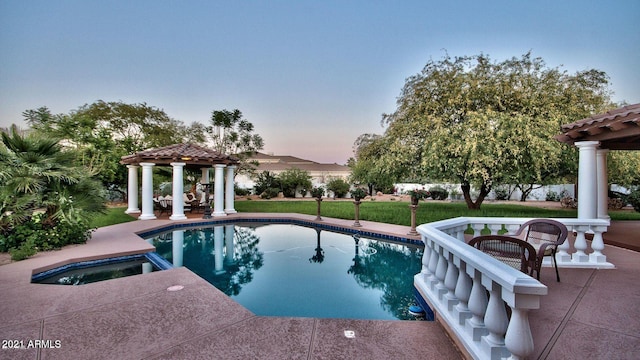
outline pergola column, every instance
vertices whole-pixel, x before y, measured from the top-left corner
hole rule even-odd
[[[229,214],[238,213],[234,208],[235,189],[234,188],[234,171],[237,166],[231,165],[227,166],[225,187],[226,185],[225,198],[225,213]]]
[[[596,174],[597,168],[596,152],[599,142],[597,141],[583,141],[574,143],[579,150],[578,186],[578,219],[593,219],[597,218],[598,195],[597,190],[597,178]]]
[[[598,149],[596,152],[597,185],[597,217],[600,219],[604,219],[609,220],[610,218],[608,214],[608,196],[607,155],[609,151],[608,149]]]
[[[135,165],[127,165],[128,171],[128,189],[127,193],[128,201],[128,209],[124,212],[128,214],[135,213],[140,213],[138,202],[138,170],[139,166]]]
[[[224,203],[224,168],[227,166],[223,164],[216,164],[215,167],[214,182],[215,186],[214,197],[214,211],[212,215],[215,217],[226,216],[226,214],[223,209]]]
[[[157,219],[153,211],[153,180],[152,176],[154,163],[139,163],[142,168],[142,212],[138,219],[141,220],[146,220]]]
[[[169,163],[172,167],[172,176],[173,174],[172,183],[172,215],[170,216],[170,220],[182,220],[187,218],[184,213],[183,186],[184,188],[183,179],[183,174],[185,163]]]

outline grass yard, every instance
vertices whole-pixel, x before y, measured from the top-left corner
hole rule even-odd
[[[517,217],[542,218],[549,217],[553,218],[572,217],[577,217],[577,210],[556,208],[548,209],[530,205],[516,204],[498,204],[484,203],[479,211],[468,209],[465,203],[461,202],[427,201],[429,202],[421,202],[417,210],[417,224],[430,222],[462,216],[479,217]],[[410,210],[407,202],[393,201],[363,201],[360,207],[360,220],[371,221],[410,226]],[[235,209],[240,212],[300,213],[304,214],[315,215],[317,207],[316,202],[312,200],[293,201],[289,200],[285,201],[271,200],[264,201],[248,200],[236,200]],[[324,199],[321,206],[321,216],[326,217],[345,219],[354,219],[354,204],[350,201]],[[107,214],[96,217],[92,223],[92,227],[100,227],[135,220],[135,218],[124,213],[126,207],[108,208]],[[640,213],[626,210],[608,212],[612,220],[640,220]]]
[[[90,225],[93,228],[97,228],[115,224],[123,223],[136,220],[136,218],[124,213],[126,212],[127,207],[108,207],[105,214],[99,215],[93,218]]]
[[[576,210],[554,209],[546,209],[530,206],[503,204],[483,204],[481,210],[477,211],[468,209],[465,203],[434,202],[421,202],[417,210],[416,216],[418,224],[462,216],[499,217],[576,217]],[[360,206],[360,220],[364,220],[410,226],[410,209],[407,202],[395,202],[363,201]],[[236,201],[235,209],[240,212],[288,212],[315,215],[317,210],[316,201],[270,201]],[[323,200],[321,207],[321,215],[334,218],[349,219],[354,219],[354,204],[349,201],[343,201]]]

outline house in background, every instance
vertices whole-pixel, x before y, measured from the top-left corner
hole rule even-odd
[[[352,170],[346,165],[330,164],[325,164],[299,158],[292,156],[267,154],[259,152],[249,159],[258,163],[255,174],[259,174],[267,170],[275,176],[287,170],[295,168],[302,170],[307,171],[312,178],[311,181],[314,186],[318,186],[326,184],[330,179],[337,178],[341,178],[347,182]],[[254,179],[244,174],[238,174],[235,179],[238,187],[246,189],[252,189],[255,184]]]

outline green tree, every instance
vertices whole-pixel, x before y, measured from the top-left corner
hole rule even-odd
[[[348,165],[351,169],[351,182],[367,185],[369,194],[375,194],[375,191],[379,191],[388,192],[393,186],[395,179],[393,175],[383,166],[376,161],[384,152],[384,143],[381,135],[371,134],[363,134],[357,138],[354,144],[354,152],[355,158],[349,158]]]
[[[197,124],[187,127],[180,122],[169,117],[164,111],[146,104],[128,104],[120,102],[105,102],[100,100],[92,104],[86,104],[67,114],[52,115],[46,107],[25,111],[23,115],[30,126],[42,134],[63,140],[65,145],[78,151],[78,161],[83,165],[97,169],[99,178],[108,189],[124,194],[126,186],[127,172],[125,167],[119,164],[120,157],[149,148],[160,147],[182,142],[186,139],[195,141],[203,139],[205,129]]]
[[[237,109],[230,111],[226,110],[213,111],[210,122],[211,126],[207,127],[209,137],[208,139],[213,145],[213,149],[221,153],[226,154],[234,155],[239,158],[240,162],[237,171],[252,174],[258,164],[249,161],[249,158],[264,147],[264,142],[261,136],[255,133],[255,129],[253,124],[244,118],[242,112]]]
[[[616,184],[630,189],[636,187],[640,186],[640,152],[624,151],[610,151],[608,154],[608,179],[610,184]]]
[[[407,79],[394,113],[383,115],[383,123],[389,125],[384,135],[385,154],[376,161],[405,176],[425,177],[437,181],[458,181],[469,209],[478,209],[494,185],[505,184],[545,184],[575,173],[575,150],[557,142],[552,136],[558,133],[561,125],[601,112],[610,106],[607,74],[596,70],[586,70],[570,75],[557,68],[548,68],[542,59],[533,57],[528,53],[519,58],[513,58],[500,62],[494,62],[486,55],[455,57],[446,56],[440,61],[428,61],[422,72]],[[475,201],[471,196],[472,185],[480,191]]]
[[[2,133],[2,146],[0,146],[0,217],[0,247],[5,251],[10,247],[18,247],[30,237],[39,245],[45,248],[56,247],[69,243],[85,241],[88,236],[88,220],[94,214],[105,210],[104,190],[99,182],[93,179],[94,169],[77,165],[75,151],[64,150],[55,139],[41,137],[37,133],[21,136],[14,125],[10,134]],[[44,233],[32,233],[38,230],[55,230]]]
[[[311,189],[312,185],[311,181],[311,177],[307,171],[296,168],[292,168],[282,172],[278,175],[278,179],[280,183],[282,191],[285,197],[295,197],[296,192],[300,192],[303,197],[306,194],[307,190]]]

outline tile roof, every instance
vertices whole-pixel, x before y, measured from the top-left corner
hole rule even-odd
[[[231,155],[226,155],[211,149],[193,144],[185,143],[166,146],[159,148],[155,148],[137,152],[131,155],[123,156],[120,162],[122,164],[138,164],[142,162],[151,162],[156,164],[165,165],[175,162],[182,162],[186,163],[188,167],[197,166],[201,166],[219,164],[234,164],[238,163],[238,159]]]
[[[557,135],[555,138],[559,141],[571,144],[580,141],[600,141],[600,147],[615,150],[640,150],[640,104],[634,104],[612,110],[602,114],[592,116],[588,118],[580,120],[570,124],[562,125],[563,134]]]

